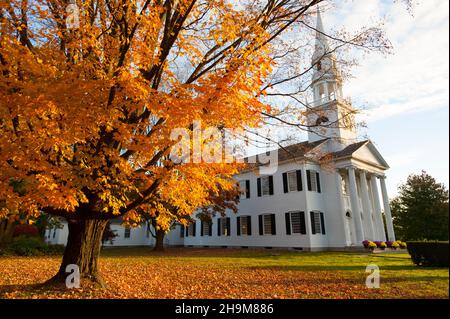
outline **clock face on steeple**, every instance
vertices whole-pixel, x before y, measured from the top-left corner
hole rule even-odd
[[[347,114],[343,114],[341,120],[343,128],[352,130],[355,126],[354,118],[353,114],[349,113],[345,113]]]

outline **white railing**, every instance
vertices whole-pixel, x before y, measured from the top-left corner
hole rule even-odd
[[[314,107],[318,106],[331,102],[336,101],[340,101],[349,104],[351,104],[351,99],[349,98],[344,98],[334,92],[327,97],[328,96],[324,96],[316,100],[306,102],[306,105],[310,107]]]

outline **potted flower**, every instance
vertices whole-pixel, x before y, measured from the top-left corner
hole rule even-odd
[[[368,247],[366,247],[373,251],[376,247],[377,249],[377,247],[376,243],[375,243],[371,241],[368,242]]]
[[[386,241],[386,244],[387,248],[392,248],[393,241]]]
[[[387,248],[387,244],[385,242],[381,242],[379,246],[380,249],[385,250],[383,249]]]
[[[393,242],[391,246],[392,249],[396,249],[400,248],[400,244],[396,241],[397,242]]]
[[[400,242],[399,244],[401,249],[406,249],[407,247],[407,246],[406,242]]]
[[[365,248],[368,248],[369,242],[369,240],[364,240],[362,243]]]

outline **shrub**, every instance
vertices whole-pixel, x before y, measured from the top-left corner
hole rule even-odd
[[[18,224],[20,225],[16,225],[13,232],[13,237],[24,236],[26,236],[35,237],[39,235],[39,231],[37,227],[34,225],[22,224]]]
[[[49,255],[62,254],[64,247],[61,245],[49,245],[44,242],[41,238],[37,237],[30,237],[26,235],[22,235],[15,238],[4,250],[3,254],[11,254],[21,256],[27,256],[44,255],[51,254]]]
[[[449,267],[449,242],[443,242],[431,241],[429,242],[408,242],[407,244],[408,252],[411,256],[413,263],[419,266],[426,266]]]

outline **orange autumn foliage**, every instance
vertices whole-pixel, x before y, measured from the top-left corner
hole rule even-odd
[[[122,217],[134,223],[140,223],[142,211],[157,210],[162,221],[171,222],[173,215],[161,201],[177,208],[178,215],[190,215],[196,208],[211,205],[211,192],[218,194],[220,190],[231,190],[236,187],[231,178],[239,168],[239,164],[207,163],[191,163],[176,165],[168,159],[171,146],[170,132],[177,128],[189,128],[194,121],[201,121],[203,126],[239,128],[259,126],[261,112],[269,112],[269,106],[260,102],[258,92],[262,83],[271,70],[270,48],[266,43],[269,36],[261,22],[261,10],[255,7],[236,8],[224,0],[204,1],[181,0],[177,1],[75,1],[79,8],[79,27],[67,28],[65,1],[20,1],[14,0],[0,3],[0,197],[2,201],[0,217],[21,211],[35,217],[42,211],[59,216],[75,218],[79,215],[106,218]],[[12,181],[21,183],[25,191],[18,194],[12,185]]]

